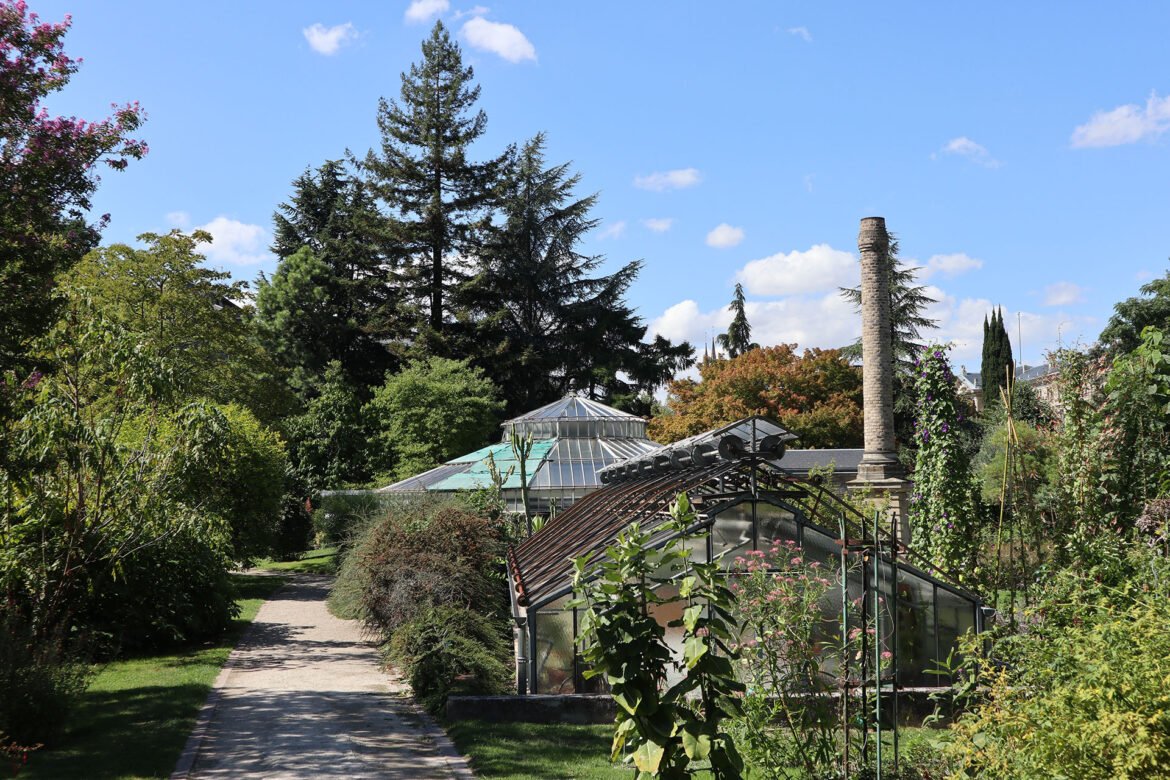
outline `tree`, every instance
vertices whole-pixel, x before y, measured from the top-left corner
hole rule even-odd
[[[904,264],[899,258],[899,241],[892,232],[889,236],[889,256],[891,307],[891,339],[894,351],[896,379],[910,374],[918,354],[924,347],[920,341],[922,331],[935,328],[938,322],[924,315],[925,308],[938,301],[928,295],[925,287],[914,284],[919,268]],[[850,288],[840,288],[841,295],[854,306],[856,311],[861,311],[861,285]],[[848,359],[855,361],[861,359],[861,338],[854,343],[842,349],[842,354]]]
[[[598,224],[589,214],[597,196],[574,197],[581,176],[570,172],[568,164],[545,167],[543,134],[538,134],[508,160],[500,202],[502,223],[492,232],[479,255],[478,274],[468,287],[466,301],[481,318],[477,325],[480,361],[504,395],[508,414],[518,414],[550,402],[574,387],[608,395],[652,390],[672,378],[676,368],[689,366],[690,345],[674,345],[663,339],[644,345],[645,327],[624,302],[623,296],[641,266],[634,260],[608,276],[593,276],[605,258],[581,254],[577,248],[585,234]],[[627,387],[618,387],[616,375],[619,370],[631,378]]]
[[[118,171],[147,152],[147,144],[127,137],[139,127],[144,116],[136,103],[117,108],[113,116],[93,123],[70,117],[50,117],[41,101],[65,87],[80,63],[64,54],[63,39],[70,25],[69,17],[59,23],[43,23],[20,1],[0,0],[0,157],[0,371],[30,369],[27,352],[32,339],[44,333],[55,319],[60,307],[51,294],[57,275],[74,264],[95,245],[106,216],[93,223],[86,220],[98,181],[98,162]]]
[[[718,336],[719,343],[727,353],[732,358],[759,346],[750,342],[751,327],[746,318],[745,305],[745,299],[742,284],[737,282],[735,289],[735,295],[729,307],[734,315],[727,332]]]
[[[429,39],[422,44],[423,60],[402,77],[400,101],[380,100],[377,121],[382,137],[379,150],[370,150],[362,163],[369,187],[385,205],[391,216],[390,233],[397,247],[398,278],[418,303],[429,310],[426,322],[419,325],[423,333],[441,340],[446,334],[457,288],[467,279],[461,259],[470,256],[488,220],[487,212],[493,202],[496,179],[504,157],[473,164],[468,158],[469,147],[485,132],[487,118],[482,110],[472,111],[481,91],[472,84],[473,68],[463,65],[460,49],[441,22],[436,22]]]
[[[272,251],[281,259],[272,281],[261,279],[258,300],[258,319],[273,352],[294,372],[299,386],[322,375],[328,362],[338,360],[349,380],[364,388],[378,384],[394,360],[383,342],[396,334],[397,318],[395,288],[389,284],[389,251],[385,222],[365,184],[348,173],[339,161],[327,161],[314,172],[306,171],[293,182],[293,195],[274,214],[275,233]]]
[[[195,251],[200,243],[211,241],[211,235],[198,230],[188,236],[177,230],[165,235],[146,233],[137,237],[148,246],[140,250],[121,243],[91,251],[62,281],[61,286],[71,304],[85,309],[85,316],[116,323],[152,348],[175,369],[176,392],[181,400],[205,398],[221,403],[241,402],[270,422],[289,410],[291,403],[269,356],[256,339],[243,309],[244,283],[229,283],[230,275],[201,267],[204,257]]]
[[[1142,343],[1142,330],[1149,325],[1170,333],[1170,271],[1161,278],[1150,281],[1140,288],[1140,296],[1132,297],[1115,304],[1113,315],[1099,336],[1099,344],[1111,357],[1131,352]]]
[[[756,413],[771,417],[800,436],[802,445],[815,448],[860,446],[862,439],[862,373],[847,361],[838,350],[806,349],[802,356],[797,354],[794,345],[782,344],[749,351],[733,359],[708,362],[699,366],[701,382],[688,379],[676,380],[669,385],[667,402],[671,413],[651,419],[649,435],[657,441],[672,442]]]
[[[310,388],[311,397],[303,413],[289,419],[286,424],[290,443],[290,457],[299,479],[311,490],[332,489],[365,482],[370,476],[367,464],[367,432],[362,415],[362,400],[345,376],[339,361],[333,361],[326,366],[323,378]]]
[[[985,317],[981,372],[981,383],[985,407],[990,407],[999,402],[999,390],[1008,385],[1008,373],[1014,371],[1014,364],[1009,337],[1003,322],[1002,308],[993,312],[989,321]]]
[[[376,433],[377,450],[383,466],[393,462],[395,478],[401,479],[420,473],[452,458],[480,448],[488,443],[497,427],[501,404],[495,387],[479,369],[470,366],[468,362],[435,357],[414,361],[376,390],[373,398],[363,411],[368,424]]]

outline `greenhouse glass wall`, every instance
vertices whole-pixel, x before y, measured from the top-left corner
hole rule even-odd
[[[751,551],[769,549],[775,540],[799,544],[806,559],[820,562],[825,572],[836,572],[834,586],[823,605],[827,619],[841,616],[840,579],[843,571],[849,601],[874,592],[881,596],[878,612],[882,645],[897,661],[897,683],[904,687],[932,687],[950,682],[932,673],[948,657],[962,634],[983,629],[979,599],[908,550],[874,536],[871,522],[821,481],[787,471],[777,465],[783,457],[783,443],[793,437],[777,425],[762,418],[750,418],[656,452],[647,459],[657,466],[647,470],[635,460],[601,475],[609,484],[557,517],[541,531],[510,552],[515,617],[522,628],[518,649],[519,687],[533,694],[596,692],[598,680],[585,680],[577,645],[578,610],[566,607],[572,596],[569,559],[601,551],[632,521],[653,529],[665,521],[669,505],[679,493],[686,492],[700,517],[696,527],[710,531],[692,543],[692,558],[701,561],[720,559],[730,569],[735,559]],[[855,548],[869,540],[879,566],[860,566],[861,554],[842,554],[843,543]],[[666,639],[681,656],[681,629],[666,627]],[[663,626],[680,615],[660,614]],[[655,542],[663,545],[670,536],[663,533]],[[682,605],[667,605],[668,610],[682,610]]]

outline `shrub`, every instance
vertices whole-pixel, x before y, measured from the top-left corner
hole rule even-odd
[[[842,662],[855,652],[860,655],[860,626],[851,630],[849,650],[841,649],[840,613],[825,609],[836,575],[816,561],[807,561],[796,543],[776,541],[771,547],[736,558],[733,565],[736,621],[741,630],[739,674],[747,689],[743,702],[743,715],[737,719],[732,730],[750,763],[763,769],[765,777],[787,777],[788,768],[798,768],[807,777],[828,776],[836,767],[840,753],[839,737],[840,709],[835,694]]]
[[[400,628],[393,636],[387,646],[387,658],[405,673],[415,696],[429,712],[442,713],[448,696],[454,694],[499,694],[509,692],[513,683],[510,665],[511,647],[506,637],[507,625],[501,620],[494,621],[483,615],[464,608],[440,607],[426,610]]]
[[[505,603],[497,566],[503,549],[497,531],[489,521],[471,512],[460,501],[425,501],[388,513],[385,519],[372,525],[357,547],[347,556],[348,574],[361,582],[361,611],[368,626],[386,637],[430,608],[439,606],[462,607],[485,613],[502,612]]]
[[[40,744],[51,744],[60,734],[68,714],[88,683],[88,668],[70,657],[60,635],[46,639],[35,636],[28,622],[14,609],[0,614],[0,702],[0,747],[12,752],[19,752],[18,747],[32,748]]]
[[[1120,591],[1089,582],[1074,601],[1066,601],[1070,593],[1063,587],[1038,615],[1044,618],[1027,633],[1001,641],[995,651],[1007,664],[994,663],[985,657],[976,661],[988,690],[985,700],[956,722],[948,752],[962,767],[965,776],[1009,780],[1040,777],[1074,777],[1086,780],[1162,778],[1170,775],[1170,636],[1170,606],[1163,571],[1146,580],[1147,593],[1141,587]]]
[[[151,547],[134,553],[122,561],[116,575],[108,574],[93,583],[88,599],[78,612],[80,625],[99,651],[111,652],[170,645],[214,636],[227,629],[239,610],[234,600],[235,592],[227,573],[230,563],[226,551],[226,541],[217,546],[182,530]]]

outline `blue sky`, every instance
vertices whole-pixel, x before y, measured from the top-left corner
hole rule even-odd
[[[95,120],[114,101],[139,100],[150,117],[140,134],[152,146],[148,158],[103,181],[94,209],[112,214],[106,241],[131,241],[139,232],[205,226],[216,236],[208,261],[246,280],[275,267],[268,250],[272,213],[303,169],[377,143],[376,100],[398,95],[400,73],[420,57],[419,44],[438,17],[451,27],[475,71],[490,124],[473,155],[495,155],[507,144],[546,131],[549,162],[571,161],[583,177],[581,194],[601,193],[595,215],[603,221],[586,248],[606,255],[609,268],[639,257],[646,267],[628,297],[655,331],[699,341],[724,326],[735,281],[744,282],[756,341],[828,347],[852,341],[860,323],[833,291],[856,280],[856,236],[860,217],[883,215],[937,298],[938,338],[956,341],[956,362],[977,366],[983,315],[1001,304],[1014,339],[1021,323],[1024,360],[1035,364],[1047,347],[1094,340],[1116,302],[1166,270],[1170,245],[1170,73],[1164,40],[1170,21],[1170,4],[1045,2],[1026,4],[633,3],[407,2],[29,2],[46,20],[73,13],[66,52],[86,59],[78,76],[49,103],[53,111]]]

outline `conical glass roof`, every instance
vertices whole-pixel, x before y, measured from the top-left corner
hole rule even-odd
[[[502,440],[507,441],[513,429],[520,436],[531,434],[534,439],[566,437],[583,438],[646,438],[646,421],[641,418],[587,398],[570,395],[501,424],[503,431]]]
[[[490,486],[493,466],[504,480],[501,487],[511,506],[519,500],[522,472],[529,485],[531,511],[546,511],[552,500],[564,508],[583,495],[601,486],[597,471],[659,449],[659,445],[646,438],[646,420],[586,398],[568,396],[502,424],[502,442],[454,459],[429,471],[381,489],[389,492],[444,491],[472,490]],[[518,463],[509,443],[512,430],[520,437],[532,436],[533,446],[523,466]]]

